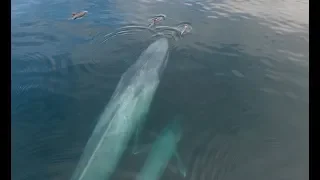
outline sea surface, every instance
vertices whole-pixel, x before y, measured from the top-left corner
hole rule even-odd
[[[150,144],[175,114],[182,113],[186,117],[183,121],[183,134],[178,145],[178,152],[187,169],[187,175],[184,179],[176,170],[176,162],[173,158],[161,178],[165,180],[299,180],[308,179],[309,149],[308,139],[309,115],[309,0],[304,0],[102,0],[11,0],[11,37],[12,43],[11,76],[12,180],[66,180],[70,178],[101,113],[111,97],[122,74],[154,40],[151,33],[139,32],[120,35],[105,41],[104,36],[118,28],[132,24],[146,25],[151,15],[166,14],[167,18],[161,25],[174,26],[181,22],[188,22],[192,25],[193,31],[176,42],[170,41],[170,56],[154,98],[142,134],[142,143]],[[148,153],[146,152],[135,156],[126,151],[111,179],[118,180],[134,179],[141,168]],[[85,10],[89,13],[81,19],[69,20],[71,13]]]

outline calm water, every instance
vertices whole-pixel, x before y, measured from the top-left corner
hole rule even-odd
[[[142,143],[152,143],[155,134],[161,131],[175,113],[180,112],[186,115],[183,124],[184,131],[178,150],[187,168],[187,180],[232,180],[236,179],[251,180],[300,180],[308,178],[308,169],[309,49],[309,0],[202,0],[196,1],[170,0],[103,0],[53,0],[12,0],[12,6],[12,154],[12,179],[17,180],[46,180],[69,179],[100,114],[108,102],[123,72],[136,61],[139,55],[152,41],[149,33],[136,33],[126,36],[118,36],[102,44],[103,36],[120,27],[130,24],[145,24],[149,16],[161,13],[172,19],[165,20],[162,25],[174,25],[181,21],[191,22],[193,29],[192,33],[171,46],[169,62],[154,98],[143,133]],[[112,179],[133,179],[142,166],[147,153],[134,156],[126,151]],[[163,174],[162,179],[175,180],[184,179],[172,168]],[[73,11],[90,11],[83,19],[67,21]],[[169,166],[176,167],[176,163],[173,158]]]

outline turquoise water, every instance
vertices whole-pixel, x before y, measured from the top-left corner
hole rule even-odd
[[[151,106],[143,133],[142,143],[153,143],[156,134],[162,131],[172,116],[178,112],[184,114],[183,133],[177,149],[187,168],[187,180],[276,179],[308,179],[308,170],[309,50],[309,1],[303,0],[240,1],[228,0],[211,1],[207,0],[191,1],[176,0],[168,1],[164,0],[152,1],[145,0],[85,1],[49,0],[35,1],[13,0],[12,5],[11,25],[12,51],[12,84],[11,89],[12,95],[12,179],[18,180],[69,179],[74,171],[85,145],[91,134],[100,114],[108,102],[122,74],[136,61],[140,54],[154,40],[149,33],[141,32],[115,37],[103,43],[103,36],[121,27],[131,24],[147,24],[148,17],[158,14],[166,14],[168,18],[161,25],[173,26],[182,21],[192,23],[193,32],[176,42],[171,43],[170,56]],[[134,156],[126,152],[111,179],[133,179],[142,167],[147,153]],[[174,169],[170,168],[164,172],[162,179],[184,179]],[[83,18],[72,21],[68,20],[72,12],[84,10],[90,12]],[[175,159],[170,162],[170,167],[176,167]]]

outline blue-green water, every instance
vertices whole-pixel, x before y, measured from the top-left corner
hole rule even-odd
[[[179,144],[179,153],[187,168],[187,180],[275,179],[308,179],[308,166],[309,52],[309,0],[270,0],[248,1],[220,0],[216,1],[204,0],[195,1],[167,0],[150,1],[146,0],[83,1],[65,0],[50,1],[46,0],[13,0],[12,5],[12,70],[12,122],[12,179],[19,180],[69,179],[78,162],[83,149],[101,113],[108,102],[123,72],[136,61],[141,52],[152,42],[150,34],[142,32],[126,36],[118,36],[102,44],[103,36],[120,27],[130,24],[146,24],[148,17],[157,14],[166,14],[168,18],[161,24],[170,26],[186,20],[192,24],[193,32],[171,46],[169,61],[151,106],[143,133],[143,143],[153,143],[155,133],[161,132],[175,112],[183,113],[186,117],[183,121],[183,135]],[[136,173],[140,170],[147,155],[146,153],[134,156],[127,152],[122,158],[112,179],[135,179]],[[184,179],[171,168],[165,171],[161,179]],[[72,13],[82,10],[90,11],[85,17],[74,21],[67,20]],[[169,166],[176,166],[174,158]]]

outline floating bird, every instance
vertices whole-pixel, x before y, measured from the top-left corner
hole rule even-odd
[[[87,14],[89,12],[87,11],[83,11],[76,13],[72,13],[72,17],[68,19],[70,20],[74,20],[80,18],[81,18]]]

